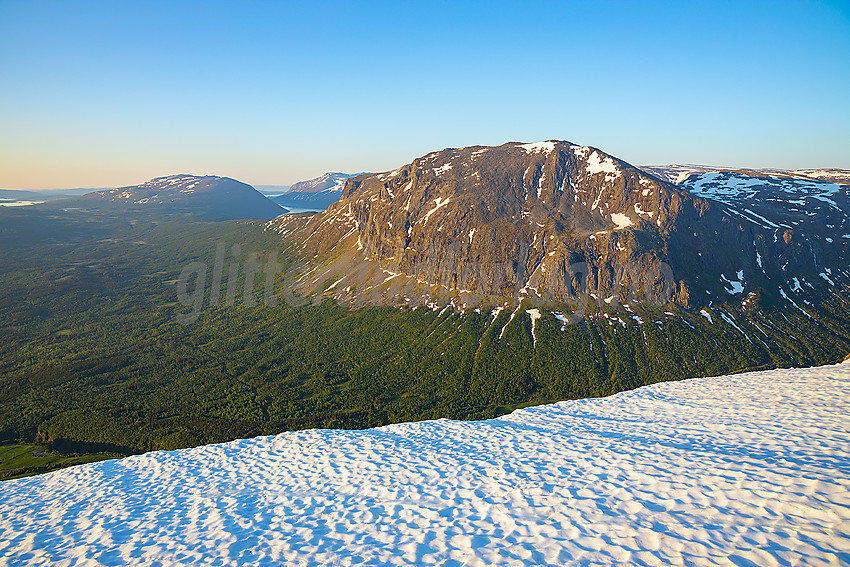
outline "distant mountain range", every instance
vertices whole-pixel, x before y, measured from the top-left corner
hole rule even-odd
[[[314,179],[298,182],[290,186],[287,192],[271,199],[283,206],[297,208],[313,209],[319,211],[325,210],[341,197],[346,180],[363,174],[351,174],[335,172],[328,172]]]
[[[688,164],[677,164],[662,166],[638,166],[639,168],[674,184],[680,184],[692,175],[708,173],[718,171],[736,171],[744,174],[763,175],[786,178],[812,179],[837,183],[850,184],[850,170],[832,168],[787,170],[770,168],[754,169],[746,169]]]
[[[33,204],[54,200],[72,198],[95,190],[93,189],[68,188],[68,189],[32,190],[0,189],[0,206],[13,206]]]
[[[164,212],[185,212],[213,219],[229,219],[248,218],[271,219],[288,211],[257,191],[251,186],[227,177],[185,175],[181,174],[155,178],[139,185],[92,192],[76,198],[52,202],[49,206],[75,207],[91,209],[133,209],[160,210]]]

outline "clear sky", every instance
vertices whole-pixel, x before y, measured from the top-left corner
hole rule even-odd
[[[0,188],[100,187],[136,184],[156,176],[178,173],[226,175],[253,184],[288,184],[329,171],[383,171],[439,148],[559,139],[592,145],[635,164],[696,163],[753,167],[850,167],[850,2],[387,2],[165,2],[0,0]]]

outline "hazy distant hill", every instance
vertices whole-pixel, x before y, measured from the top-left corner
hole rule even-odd
[[[143,184],[89,193],[77,198],[61,201],[61,206],[94,209],[133,209],[160,210],[164,212],[185,212],[216,219],[252,218],[271,219],[287,211],[248,185],[227,177],[207,176],[196,176],[182,174],[156,178]]]
[[[62,189],[40,190],[30,190],[0,189],[0,205],[15,203],[43,202],[54,200],[72,198],[93,191],[93,189]]]
[[[14,200],[35,199],[40,198],[42,194],[34,191],[20,190],[14,190],[0,189],[0,199],[7,200]]]

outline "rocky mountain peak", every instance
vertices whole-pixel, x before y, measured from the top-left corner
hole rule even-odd
[[[693,223],[711,207],[678,188],[596,148],[553,140],[533,144],[509,143],[496,147],[451,148],[431,153],[393,171],[359,176],[347,181],[340,200],[323,213],[314,216],[301,231],[305,253],[313,258],[310,273],[320,264],[343,279],[334,287],[356,303],[368,291],[369,302],[413,305],[447,301],[462,309],[480,304],[505,304],[530,299],[551,302],[577,301],[585,284],[608,297],[624,276],[644,292],[662,290],[666,299],[689,296],[675,280],[663,281],[664,243],[677,219],[684,215]],[[329,282],[305,276],[303,289]],[[395,279],[384,294],[381,285]],[[642,273],[630,268],[639,264]]]
[[[449,305],[460,311],[482,306],[582,304],[587,301],[630,309],[642,305],[677,305],[686,309],[727,301],[745,304],[755,292],[761,301],[784,300],[791,288],[790,269],[801,282],[816,279],[823,265],[834,265],[834,248],[828,240],[815,241],[804,225],[776,221],[764,222],[768,192],[727,192],[730,183],[745,183],[736,177],[695,172],[688,178],[692,186],[674,184],[598,149],[557,140],[529,144],[513,142],[494,147],[448,148],[428,154],[392,171],[349,178],[339,201],[307,221],[280,223],[280,229],[297,241],[306,263],[293,284],[297,294],[331,295],[353,305]],[[848,209],[841,190],[820,185],[804,199],[820,199],[825,207],[813,217],[841,227]]]

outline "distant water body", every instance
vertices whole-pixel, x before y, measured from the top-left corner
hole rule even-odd
[[[26,206],[44,203],[46,201],[22,200],[0,200],[0,206],[13,207],[22,206]]]

